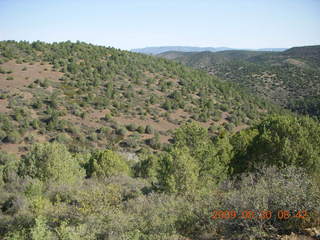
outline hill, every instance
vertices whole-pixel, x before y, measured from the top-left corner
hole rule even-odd
[[[305,114],[319,116],[320,96],[320,46],[308,46],[304,47],[295,47],[282,52],[249,51],[239,50],[224,51],[215,53],[207,52],[193,53],[187,52],[183,53],[179,52],[167,52],[157,56],[169,59],[174,60],[192,67],[204,70],[227,81],[236,83],[240,86],[259,96],[272,101],[282,106],[299,112]]]
[[[320,125],[318,121],[306,116],[299,116],[244,92],[231,83],[224,82],[209,74],[166,59],[77,42],[55,43],[0,41],[0,148],[0,239],[36,240],[43,239],[89,239],[194,240],[217,239],[287,239],[287,235],[297,238],[311,239],[316,237],[319,221]],[[231,52],[226,58],[234,58],[240,54]],[[241,52],[241,59],[247,53]]]
[[[217,52],[229,50],[233,50],[233,48],[223,47],[201,47],[183,46],[161,46],[157,47],[150,47],[134,49],[130,50],[133,52],[155,55],[170,51],[187,52],[201,52],[206,51],[213,52]],[[287,50],[284,48],[263,48],[261,49],[256,49],[256,51],[275,51],[275,52]]]
[[[74,151],[81,151],[90,148],[120,147],[129,151],[136,151],[142,146],[149,146],[158,150],[161,145],[168,143],[171,131],[183,123],[192,120],[199,122],[213,133],[222,128],[237,131],[250,125],[267,114],[275,111],[275,107],[246,94],[210,75],[164,59],[82,43],[73,43],[69,42],[49,44],[38,42],[31,43],[7,41],[0,43],[1,58],[0,72],[0,148],[7,151],[20,154],[28,150],[28,146],[35,142],[58,141],[66,144]]]

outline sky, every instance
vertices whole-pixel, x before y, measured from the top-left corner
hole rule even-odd
[[[296,46],[315,45],[320,44],[320,0],[167,0],[46,0],[0,0],[0,40],[18,40],[54,42],[67,41],[81,41],[128,50],[134,48],[139,48],[149,46],[184,46],[250,48],[286,48]]]

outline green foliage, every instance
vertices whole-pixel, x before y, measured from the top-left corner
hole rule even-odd
[[[125,136],[127,132],[127,131],[124,127],[120,127],[116,129],[116,134],[120,135],[121,136]]]
[[[9,143],[18,143],[21,138],[20,139],[20,135],[18,131],[14,130],[14,131],[8,133],[7,137],[6,137],[5,141]]]
[[[112,119],[112,115],[110,113],[106,113],[108,114],[105,114],[105,119],[106,121],[110,121]]]
[[[154,130],[152,126],[148,125],[147,125],[145,129],[145,133],[149,134],[153,134],[154,132]]]
[[[132,123],[132,124],[127,125],[126,128],[130,131],[136,131],[137,127],[136,125]]]
[[[70,226],[67,225],[69,224],[65,221],[64,220],[56,230],[56,234],[57,232],[58,239],[65,240],[74,240],[81,239],[81,233],[80,229],[75,229],[74,227]]]
[[[148,145],[154,149],[160,149],[161,147],[160,138],[160,134],[158,133],[156,133],[153,137],[147,140]]]
[[[157,175],[158,181],[158,187],[162,190],[168,192],[179,193],[183,193],[191,191],[194,191],[197,186],[198,180],[198,172],[199,172],[197,164],[190,154],[188,148],[185,147],[181,148],[175,148],[170,151],[170,153],[166,153],[159,156],[158,164],[159,164]]]
[[[145,127],[143,126],[138,126],[137,128],[137,132],[139,132],[141,134],[145,133]]]
[[[201,159],[199,159],[201,168],[201,175],[204,181],[204,182],[216,184],[227,178],[231,159],[232,159],[234,154],[233,147],[230,142],[228,134],[222,134],[213,140],[213,145],[209,145],[200,152]]]
[[[7,133],[5,131],[1,130],[0,131],[0,141],[1,143],[4,139],[5,141],[6,136],[7,138]]]
[[[260,164],[274,165],[283,168],[289,165],[292,165],[305,168],[309,173],[319,174],[320,170],[320,151],[319,147],[320,143],[320,127],[319,123],[307,117],[274,116],[265,120],[256,126],[255,130],[246,130],[240,139],[246,139],[244,144],[248,146],[239,146],[239,141],[235,140],[237,142],[238,156],[240,155],[241,161],[239,159],[235,159],[232,164],[236,172],[240,172],[244,169],[253,170],[259,168]]]
[[[222,134],[218,137],[212,142],[210,138],[206,129],[195,123],[188,123],[175,131],[173,135],[174,145],[175,147],[180,148],[186,146],[189,150],[191,155],[196,161],[199,167],[199,175],[202,180],[207,184],[213,183],[211,184],[217,183],[223,179],[227,177],[229,163],[233,155],[233,148],[229,141],[229,136],[226,134]]]
[[[87,167],[87,176],[90,177],[96,176],[99,177],[109,177],[115,175],[119,175],[123,174],[127,175],[131,173],[128,166],[124,159],[121,156],[114,152],[110,150],[105,150],[103,151],[97,151],[93,153],[92,154]]]
[[[198,148],[199,148],[203,145],[208,143],[209,141],[209,137],[207,131],[202,127],[198,124],[194,122],[183,125],[182,127],[181,127],[175,130],[173,134],[173,138],[175,146],[179,147],[183,146],[187,146],[190,150],[192,153],[196,152]]]
[[[35,225],[31,230],[31,236],[32,240],[48,240],[53,239],[53,235],[48,228],[46,224],[46,221],[44,217],[39,216],[39,217],[35,219]]]
[[[121,190],[119,186],[115,184],[107,184],[101,181],[97,182],[97,181],[90,182],[86,181],[83,189],[81,189],[74,194],[76,195],[71,197],[78,203],[75,210],[80,214],[85,217],[92,216],[99,216],[99,215],[103,216],[109,213],[109,211],[116,207],[120,204],[121,200]]]
[[[59,143],[64,144],[66,144],[72,141],[72,139],[69,135],[64,133],[59,133],[61,134],[58,134],[55,140],[56,141]]]
[[[139,162],[137,162],[133,168],[134,170],[134,175],[137,177],[139,177],[151,179],[152,182],[155,182],[156,180],[157,171],[158,167],[158,159],[159,159],[157,155],[150,152],[151,151],[145,150],[143,152],[139,154]]]
[[[300,113],[308,115],[306,114],[308,114],[312,116],[317,116],[319,120],[320,114],[320,96],[316,96],[318,95],[314,96],[307,96],[302,99],[292,99],[292,101],[290,101],[288,107],[293,110]]]
[[[28,238],[26,230],[23,230],[19,231],[19,230],[14,232],[10,232],[5,236],[4,240],[27,240]]]
[[[43,181],[46,181],[50,180],[62,183],[75,183],[81,180],[84,176],[84,171],[80,167],[78,163],[74,157],[69,153],[65,145],[60,144],[55,142],[51,143],[38,144],[34,145],[29,153],[23,158],[19,167],[19,172],[21,176],[29,176],[33,178],[37,178]]]
[[[244,160],[245,162],[248,154],[248,149],[251,145],[253,141],[254,137],[258,135],[258,131],[255,127],[251,129],[243,130],[234,135],[230,140],[232,145],[234,149],[234,157],[231,162],[231,167],[232,165],[236,172],[244,172],[248,170],[246,164],[244,164]],[[234,169],[230,169],[231,171]]]
[[[18,161],[15,155],[9,154],[5,152],[1,151],[0,152],[0,189],[5,183],[12,182],[16,179],[17,175],[16,173],[17,169]]]

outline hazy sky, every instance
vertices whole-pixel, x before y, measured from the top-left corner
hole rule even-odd
[[[70,40],[74,41],[78,40],[101,45],[112,46],[123,49],[128,49],[149,46],[179,45],[190,46],[208,46],[212,47],[223,46],[239,48],[287,47],[320,44],[320,0],[183,0],[50,0],[0,0],[0,40],[26,40],[30,41],[39,40],[49,42]]]

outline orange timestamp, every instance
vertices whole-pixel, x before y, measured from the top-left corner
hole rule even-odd
[[[238,212],[234,210],[214,210],[212,213],[211,219],[215,220],[220,219],[243,219],[254,220],[252,219],[268,220],[272,218],[273,217],[275,217],[280,220],[285,220],[293,218],[300,219],[305,219],[307,216],[307,211],[305,210],[299,210],[294,212],[287,210],[279,210],[275,213],[276,215],[274,216],[273,212],[269,210],[261,210],[263,211],[257,210],[245,210]]]

